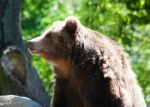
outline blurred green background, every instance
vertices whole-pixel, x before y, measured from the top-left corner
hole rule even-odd
[[[75,15],[80,19],[81,23],[90,28],[110,37],[116,41],[125,48],[125,50],[129,53],[132,66],[138,77],[139,83],[142,86],[146,101],[149,106],[150,104],[150,48],[150,0],[24,0],[22,6],[21,19],[22,23],[23,37],[24,41],[40,35],[44,30],[51,26],[54,21],[58,20],[62,20],[66,17],[70,15]],[[33,56],[33,63],[38,72],[39,75],[46,89],[51,96],[53,90],[52,85],[53,87],[53,75],[52,66],[46,63],[46,61],[38,57]]]

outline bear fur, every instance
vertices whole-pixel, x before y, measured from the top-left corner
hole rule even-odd
[[[72,16],[71,16],[62,21],[54,22],[52,27],[48,29],[40,36],[29,41],[29,47],[32,53],[46,59],[49,63],[54,65],[55,80],[54,93],[52,103],[52,107],[146,107],[143,95],[141,89],[137,83],[136,77],[130,66],[127,55],[121,47],[108,38],[99,33],[87,28],[80,23],[79,20]]]

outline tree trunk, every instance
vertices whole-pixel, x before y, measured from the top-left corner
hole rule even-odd
[[[31,62],[31,58],[27,50],[24,45],[21,37],[20,26],[19,14],[21,5],[21,0],[0,0],[0,95],[6,95],[10,94],[24,96],[28,97],[42,105],[44,107],[48,107],[50,106],[50,102],[48,96],[43,87],[35,69],[34,68]]]

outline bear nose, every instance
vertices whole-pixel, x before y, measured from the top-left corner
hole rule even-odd
[[[29,40],[28,42],[27,40],[27,47],[29,47],[33,45],[33,42]]]

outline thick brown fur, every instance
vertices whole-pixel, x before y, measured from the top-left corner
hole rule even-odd
[[[96,32],[81,25],[79,21],[74,17],[69,17],[64,21],[58,21],[54,23],[54,25],[45,32],[44,32],[42,36],[29,41],[29,47],[31,51],[35,54],[44,58],[50,63],[54,64],[55,74],[55,81],[54,94],[52,103],[52,107],[146,107],[142,93],[141,89],[137,83],[135,75],[130,66],[127,55],[121,47],[108,38]]]

